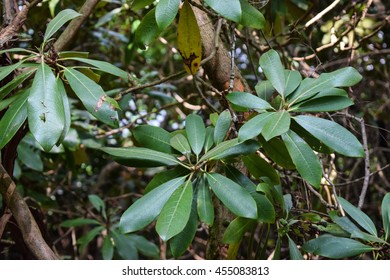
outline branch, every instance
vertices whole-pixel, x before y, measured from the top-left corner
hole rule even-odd
[[[314,17],[305,24],[305,28],[309,27],[312,24],[318,20],[324,15],[334,8],[341,0],[335,0],[335,1],[321,12]]]
[[[54,49],[58,52],[62,50],[70,43],[71,43],[81,26],[89,16],[99,1],[100,0],[86,0],[84,4],[79,11],[79,13],[83,15],[81,16],[76,18],[71,21],[67,27],[54,44]]]
[[[0,164],[0,192],[16,221],[23,236],[24,242],[37,259],[44,260],[53,260],[58,259],[57,255],[50,248],[43,238],[36,222],[30,211],[28,206],[16,189],[16,186],[9,175],[4,168],[2,164]]]

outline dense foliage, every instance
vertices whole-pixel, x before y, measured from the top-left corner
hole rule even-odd
[[[37,0],[19,8],[3,1],[3,28],[0,32],[0,120],[1,182],[0,255],[2,259],[37,258],[87,259],[216,259],[342,259],[347,258],[388,259],[390,255],[390,201],[388,175],[388,126],[387,121],[389,78],[389,7],[386,1],[342,1],[333,7],[323,1],[263,1],[229,0],[182,1],[178,0],[44,1]],[[27,238],[29,234],[49,245],[41,248]],[[31,212],[32,220],[20,218],[23,211]]]

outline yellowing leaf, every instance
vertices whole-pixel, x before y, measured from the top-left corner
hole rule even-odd
[[[201,40],[199,28],[196,19],[195,15],[188,1],[185,1],[182,7],[179,12],[178,33],[177,35],[178,39],[178,49],[184,61],[184,66],[186,71],[190,74],[196,74],[200,66],[202,49],[201,46]]]

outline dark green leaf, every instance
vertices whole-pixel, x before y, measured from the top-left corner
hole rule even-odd
[[[136,245],[134,241],[130,237],[129,239],[129,235],[125,235],[120,233],[116,230],[112,230],[112,236],[114,240],[115,246],[116,249],[119,255],[125,260],[134,260],[138,259],[138,253]]]
[[[39,153],[32,148],[27,142],[23,140],[18,146],[17,149],[18,159],[25,165],[33,170],[39,171],[42,172],[43,170],[43,163]]]
[[[97,226],[88,232],[88,233],[77,240],[77,244],[81,245],[80,246],[80,251],[83,252],[84,250],[92,240],[100,234],[104,229],[104,227],[102,226]]]
[[[28,71],[26,72],[16,76],[13,80],[7,83],[7,84],[0,88],[0,100],[1,100],[5,97],[13,90],[16,88],[33,74],[36,70],[37,69],[32,69],[34,70]]]
[[[283,98],[284,97],[286,84],[284,68],[282,64],[278,53],[274,50],[269,50],[260,57],[260,66],[268,80],[272,83],[273,86]]]
[[[291,118],[288,112],[283,110],[284,111],[275,112],[271,113],[271,114],[268,118],[267,116],[267,121],[264,125],[262,130],[261,133],[265,139],[267,141],[288,131],[290,127]]]
[[[242,13],[241,19],[239,23],[243,25],[244,26],[251,27],[257,29],[263,29],[265,26],[265,19],[262,13],[260,13],[258,9],[249,4],[247,0],[240,0],[241,7]]]
[[[242,217],[253,219],[257,219],[257,208],[256,203],[248,191],[233,181],[217,173],[211,173],[207,175],[207,179],[211,188],[215,194],[230,211],[236,215]]]
[[[390,236],[390,193],[387,193],[384,197],[382,201],[381,207],[382,213],[382,219],[385,236],[384,240],[389,241]]]
[[[67,10],[63,10],[56,15],[50,22],[47,26],[46,31],[44,35],[44,40],[45,42],[53,36],[64,24],[73,19],[82,15],[80,14],[75,11],[70,9],[65,9]]]
[[[98,119],[103,122],[113,127],[118,127],[118,114],[110,103],[106,101],[106,95],[104,91],[100,86],[83,74],[71,68],[66,68],[64,72],[65,76],[69,83],[71,87],[83,104],[88,111],[90,113]]]
[[[334,222],[342,228],[342,229],[351,234],[351,233],[360,231],[360,230],[348,217],[344,216],[345,217],[340,217],[338,216],[336,211],[331,211],[330,210],[329,215]]]
[[[147,6],[152,4],[155,1],[153,0],[134,0],[131,6],[131,9],[135,11],[139,11],[138,10],[143,8]]]
[[[353,205],[343,198],[338,196],[338,200],[345,212],[363,228],[369,233],[375,236],[379,236],[378,235],[377,231],[373,222],[368,216],[368,215]]]
[[[28,100],[28,121],[30,130],[35,138],[46,152],[50,151],[60,138],[65,126],[65,115],[62,97],[58,91],[57,82],[56,78],[50,67],[42,62],[38,67],[30,92]]]
[[[301,253],[297,247],[297,246],[293,240],[287,235],[288,239],[289,247],[290,259],[293,260],[304,260],[304,259]]]
[[[131,240],[139,252],[143,254],[145,256],[150,257],[158,260],[160,251],[158,247],[152,242],[148,240],[144,237],[139,235],[134,234],[130,234],[126,237],[130,240]]]
[[[214,132],[214,141],[216,145],[217,145],[223,141],[226,137],[226,135],[229,130],[231,123],[232,119],[229,110],[224,110],[220,115],[216,123],[215,129]]]
[[[58,93],[60,94],[64,108],[64,127],[60,137],[57,144],[61,144],[63,142],[69,131],[71,123],[71,115],[69,102],[64,85],[61,79],[57,78],[57,85]]]
[[[132,130],[133,135],[136,141],[143,147],[158,151],[164,153],[170,154],[174,152],[170,144],[170,141],[172,137],[171,134],[162,128],[156,126],[146,125],[139,125]]]
[[[158,37],[161,32],[161,31],[157,24],[155,14],[156,8],[154,8],[148,12],[143,18],[135,33],[135,41],[143,47],[150,44],[154,40]]]
[[[182,134],[176,134],[176,135],[172,137],[170,141],[170,145],[176,150],[180,152],[184,155],[187,155],[191,153],[191,148],[189,143],[186,137]]]
[[[157,3],[155,15],[158,27],[162,30],[166,29],[173,21],[175,18],[177,14],[181,0],[161,0]]]
[[[86,225],[99,225],[99,222],[93,219],[81,218],[75,218],[77,219],[66,220],[59,225],[62,227],[76,227]]]
[[[267,101],[269,101],[271,97],[275,90],[272,84],[269,80],[261,80],[263,81],[259,81],[255,87],[256,92],[258,96],[259,97],[264,100]]]
[[[251,175],[257,178],[267,177],[271,180],[274,185],[276,185],[280,184],[280,179],[278,174],[274,168],[266,161],[258,155],[256,154],[252,154],[254,155],[250,155],[243,157],[243,161],[245,165],[248,169]]]
[[[314,186],[314,187],[319,188],[322,176],[322,172],[321,167],[319,160],[313,151],[307,143],[301,138],[297,134],[290,130],[290,131],[282,135],[282,138],[293,161],[297,169],[300,174],[306,181]]]
[[[215,160],[235,157],[253,153],[259,149],[259,145],[257,141],[252,140],[248,140],[242,143],[238,143],[238,138],[226,141],[221,143],[204,155],[199,161],[211,160]]]
[[[316,138],[323,142],[327,146],[333,149],[337,152],[344,155],[352,157],[364,157],[364,151],[362,146],[353,134],[338,124],[332,121],[327,120],[320,118],[309,116],[298,116],[294,117],[295,121],[305,129]]]
[[[17,98],[9,107],[5,114],[1,117],[0,122],[0,150],[13,138],[16,133],[27,119],[27,101],[29,94],[28,90],[27,91],[17,96]]]
[[[171,180],[163,184],[149,192],[130,206],[125,212],[122,216],[120,220],[120,227],[121,231],[125,233],[132,232],[142,229],[149,224],[160,214],[161,210],[173,193],[178,187],[184,183],[186,177],[179,177]]]
[[[389,245],[389,244],[385,242],[386,241],[382,239],[370,234],[364,232],[360,230],[359,230],[351,233],[351,238],[358,238],[364,241],[377,243],[381,244],[385,244]]]
[[[101,213],[104,218],[107,219],[106,214],[106,206],[104,202],[99,196],[92,194],[90,195],[88,195],[88,199],[95,209],[100,213]]]
[[[342,97],[348,97],[348,93],[343,89],[335,88],[329,88],[321,91],[313,97],[312,96],[311,100],[319,98],[328,97],[333,97],[337,96]]]
[[[261,114],[254,117],[248,121],[240,128],[238,136],[239,142],[243,142],[244,141],[255,137],[261,133],[265,125],[269,120],[273,113],[271,112],[267,112]]]
[[[248,109],[255,109],[260,110],[273,109],[273,107],[266,101],[250,93],[244,92],[230,92],[226,97],[229,101],[235,105]]]
[[[368,252],[375,250],[375,248],[365,245],[359,242],[352,239],[340,237],[336,237],[331,235],[322,235],[315,239],[309,241],[303,245],[303,248],[306,252],[334,259],[340,259],[355,256],[363,253]]]
[[[255,220],[239,217],[237,217],[230,223],[225,232],[223,236],[222,242],[227,244],[240,243],[246,232],[257,223],[256,222]]]
[[[193,151],[196,155],[199,155],[203,148],[205,140],[206,132],[206,130],[203,121],[201,117],[197,115],[192,114],[187,116],[186,121],[186,127],[185,127],[188,139],[190,144]]]
[[[135,167],[150,167],[167,166],[176,165],[180,163],[174,156],[160,152],[145,148],[136,147],[120,148],[105,147],[100,150],[112,156],[114,160],[121,164],[128,166]]]
[[[232,21],[239,23],[241,20],[242,15],[240,14],[242,13],[241,8],[240,1],[238,0],[230,0],[228,4],[228,5],[224,2],[226,1],[215,0],[204,0],[204,2],[208,4],[212,9],[222,16]]]
[[[286,97],[289,95],[298,87],[302,80],[302,77],[299,71],[285,70],[284,70],[286,86],[285,84],[285,95]]]
[[[293,111],[304,112],[325,112],[336,111],[344,109],[354,104],[352,100],[351,99],[347,97],[337,96],[332,96],[328,97],[325,97],[313,99],[300,103],[296,105],[298,107]]]
[[[198,188],[197,195],[197,211],[200,221],[201,221],[209,225],[213,225],[214,219],[214,207],[212,201],[212,199],[209,187],[204,177],[202,176],[199,180],[197,190]]]
[[[114,251],[114,246],[112,241],[111,236],[108,235],[104,237],[102,247],[102,256],[104,260],[112,260]]]
[[[144,195],[145,194],[149,192],[159,186],[175,178],[187,175],[189,172],[189,170],[182,167],[182,166],[178,166],[174,168],[175,169],[159,172],[153,176],[152,180],[149,182],[145,189]]]
[[[191,211],[191,207],[193,198],[193,188],[192,183],[189,179],[188,181],[175,190],[162,209],[160,214],[157,220],[156,226],[156,230],[162,240],[166,241],[178,234],[185,228],[189,219]]]
[[[214,144],[214,127],[210,126],[206,128],[206,137],[204,147],[204,151],[206,154],[209,150]]]
[[[20,68],[23,63],[24,63],[26,59],[25,59],[23,60],[22,60],[17,63],[7,66],[0,67],[0,81],[1,81],[15,70],[18,68]]]
[[[198,223],[198,219],[196,213],[196,204],[194,200],[193,201],[190,216],[186,226],[185,227],[180,233],[173,237],[170,241],[170,246],[172,254],[176,259],[178,258],[185,252],[192,242],[195,236],[197,229]]]
[[[106,14],[99,18],[98,22],[95,24],[95,28],[100,27],[109,22],[114,20],[115,18],[119,16],[123,9],[122,7],[118,7],[106,13]]]
[[[261,140],[262,146],[263,150],[264,148],[264,153],[277,164],[287,169],[295,169],[295,166],[292,160],[284,143],[281,139],[277,138],[274,138],[269,141],[265,141],[264,139]]]

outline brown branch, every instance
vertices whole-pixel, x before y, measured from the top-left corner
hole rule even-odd
[[[77,33],[81,26],[89,16],[99,1],[100,0],[86,0],[84,4],[79,11],[79,13],[83,15],[72,20],[64,31],[57,40],[54,45],[54,49],[58,52],[62,50],[72,42]]]
[[[16,189],[16,185],[4,168],[2,164],[0,164],[0,192],[16,221],[23,236],[24,242],[37,259],[46,260],[51,260],[58,259],[57,255],[54,253],[45,241],[42,236],[38,226],[27,205]]]

